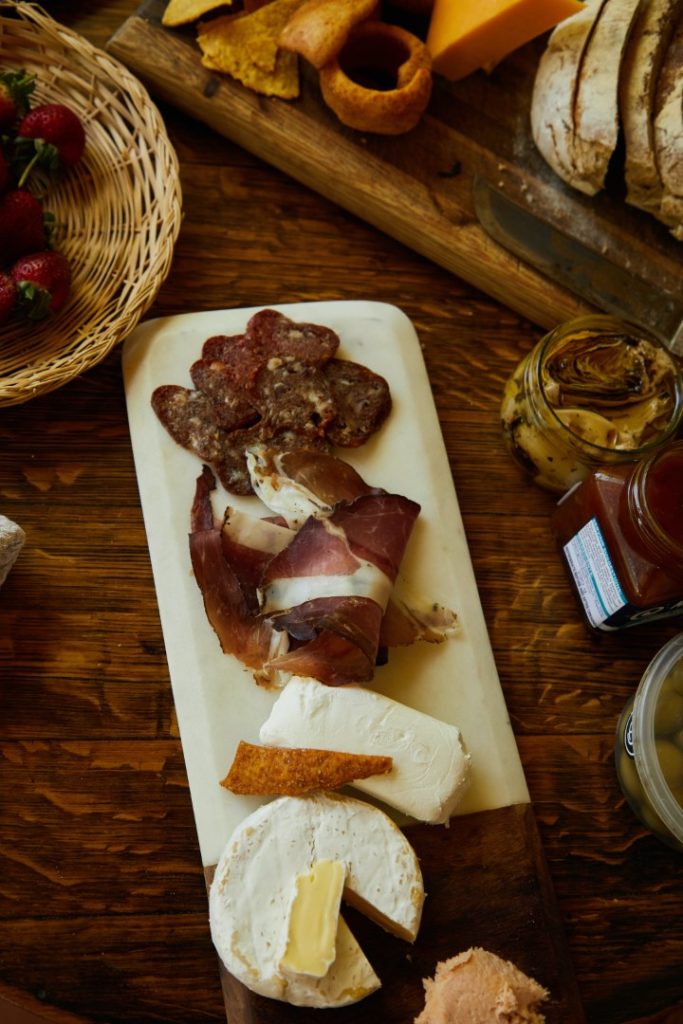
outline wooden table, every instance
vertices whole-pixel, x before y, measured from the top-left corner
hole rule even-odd
[[[216,957],[208,934],[206,897],[134,472],[118,350],[101,365],[52,395],[0,412],[0,511],[24,526],[28,543],[0,594],[1,806],[0,817],[0,986],[2,1022],[40,1018],[55,1022],[217,1022],[225,1020]],[[185,214],[173,264],[150,315],[307,300],[368,298],[398,304],[412,320],[420,336],[447,447],[497,665],[529,785],[589,1024],[683,1021],[683,859],[641,828],[621,796],[612,764],[616,719],[650,658],[682,625],[674,620],[612,635],[594,635],[584,626],[548,529],[553,498],[524,480],[501,444],[497,410],[504,380],[541,330],[173,109],[160,107],[181,163]],[[65,23],[102,46],[135,5],[127,0],[67,1],[46,6]]]

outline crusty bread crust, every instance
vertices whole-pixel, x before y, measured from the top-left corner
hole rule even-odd
[[[663,64],[657,87],[654,133],[656,159],[663,188],[658,217],[671,228],[675,237],[683,241],[683,15],[678,21]]]
[[[618,89],[622,59],[638,10],[639,0],[608,0],[597,21],[581,64],[574,116],[574,166],[577,179],[588,194],[594,194],[603,188],[609,164],[617,145],[619,134]]]
[[[624,169],[628,203],[656,214],[660,205],[663,188],[655,153],[654,125],[657,84],[676,22],[683,11],[683,0],[642,0],[635,24],[623,58],[619,90],[619,104],[625,144],[625,162]]]
[[[574,112],[581,64],[596,23],[608,0],[588,0],[584,9],[560,23],[553,31],[536,73],[531,104],[531,125],[534,142],[547,162],[564,181],[579,189],[581,185],[576,173],[573,149],[574,129]]]

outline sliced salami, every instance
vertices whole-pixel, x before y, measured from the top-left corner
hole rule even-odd
[[[362,365],[354,362],[335,358],[324,367],[324,375],[329,387],[337,413],[327,432],[331,444],[341,447],[356,447],[362,444],[379,429],[391,410],[391,396],[386,380]]]
[[[264,309],[253,315],[248,322],[245,335],[250,342],[260,348],[267,358],[277,357],[291,361],[300,361],[313,366],[321,366],[330,360],[336,352],[340,342],[338,335],[332,329],[322,325],[295,322],[284,315],[272,309]]]
[[[208,398],[201,392],[176,385],[162,385],[153,392],[151,402],[156,415],[174,440],[183,447],[191,451],[205,462],[213,463],[222,457],[223,451],[229,444],[230,435],[214,422],[211,404]]]
[[[304,438],[323,438],[336,415],[336,407],[327,382],[321,371],[313,366],[297,361],[272,365],[271,361],[260,369],[252,394],[252,398],[262,417],[261,439],[267,440],[283,429],[300,435]]]
[[[165,385],[156,389],[151,399],[155,412],[174,440],[212,466],[224,487],[234,494],[253,494],[245,457],[246,449],[259,443],[284,452],[299,449],[328,450],[332,445],[355,447],[364,443],[381,425],[392,407],[387,381],[362,365],[334,357],[340,341],[333,329],[318,324],[298,323],[273,309],[262,309],[250,318],[242,335],[215,335],[204,342],[201,357],[189,368],[195,391],[179,385]]]
[[[244,391],[239,389],[233,381],[225,364],[219,360],[209,359],[200,359],[193,364],[190,370],[190,374],[195,387],[207,397],[210,403],[215,423],[223,429],[229,431],[253,424],[260,418],[258,410],[245,396]]]

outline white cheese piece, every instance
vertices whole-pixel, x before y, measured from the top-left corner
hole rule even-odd
[[[419,820],[432,823],[443,823],[448,820],[467,787],[470,775],[470,756],[464,751],[459,729],[371,690],[358,686],[329,687],[315,680],[293,676],[274,704],[269,717],[261,727],[260,738],[263,743],[280,746],[300,747],[392,756],[393,766],[391,773],[356,781],[354,787]]]
[[[0,515],[0,586],[5,581],[19,554],[25,542],[25,534],[22,528],[3,515]]]
[[[283,797],[261,806],[236,828],[219,860],[209,894],[210,923],[213,942],[227,970],[251,990],[262,995],[303,1006],[335,1007],[358,1001],[380,985],[352,937],[337,934],[336,958],[323,978],[287,974],[279,967],[286,949],[294,880],[322,859],[339,860],[346,868],[344,898],[389,931],[413,942],[419,928],[424,898],[423,882],[417,857],[402,831],[379,809],[361,801],[329,793],[306,797]]]
[[[286,951],[279,965],[282,971],[289,974],[301,974],[319,978],[324,977],[336,957],[336,937],[340,906],[345,879],[345,866],[341,861],[327,859],[316,862],[310,870],[297,876],[295,880],[295,894],[289,914]]]

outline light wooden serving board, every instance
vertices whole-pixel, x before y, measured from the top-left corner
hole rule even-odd
[[[400,569],[412,588],[457,611],[460,627],[457,635],[440,645],[419,644],[391,651],[388,664],[377,669],[372,686],[402,702],[459,726],[472,759],[472,784],[449,827],[416,825],[402,819],[422,864],[428,893],[423,927],[413,948],[354,918],[354,926],[384,984],[380,992],[359,1005],[332,1013],[341,1024],[352,1021],[409,1022],[423,1004],[422,978],[433,974],[437,961],[477,944],[512,959],[552,991],[547,1024],[582,1021],[573,974],[490,644],[445,449],[417,335],[406,316],[397,307],[371,302],[322,302],[278,307],[294,320],[325,324],[336,330],[341,340],[339,355],[362,363],[389,380],[393,404],[389,419],[376,436],[358,450],[340,452],[370,483],[418,500],[422,509]],[[203,865],[208,882],[231,832],[262,800],[237,796],[220,787],[240,739],[254,742],[278,692],[257,687],[250,672],[235,659],[222,653],[192,574],[187,540],[191,503],[201,462],[173,442],[152,412],[150,394],[159,384],[191,385],[189,371],[207,336],[242,332],[252,311],[237,309],[184,315],[144,323],[124,345],[125,387],[132,442],[170,672]],[[224,986],[230,1024],[307,1021],[312,1013],[254,996],[224,973]],[[217,488],[213,511],[221,515],[228,503],[258,516],[268,513],[257,497],[236,498]]]
[[[535,41],[507,58],[490,76],[479,72],[456,84],[435,76],[433,94],[426,114],[415,130],[398,138],[366,135],[346,129],[322,101],[315,71],[302,61],[302,93],[297,101],[287,102],[257,95],[226,76],[217,75],[202,67],[194,29],[168,30],[160,25],[165,0],[146,0],[111,39],[107,48],[137,73],[153,92],[303,183],[542,326],[551,326],[587,310],[581,301],[504,250],[488,237],[477,221],[472,198],[472,183],[480,174],[554,226],[570,234],[683,301],[683,278],[680,267],[683,249],[655,219],[628,206],[614,191],[590,199],[567,187],[547,166],[533,146],[529,125],[529,106],[534,74],[545,39]]]

